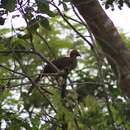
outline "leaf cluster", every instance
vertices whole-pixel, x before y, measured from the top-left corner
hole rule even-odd
[[[101,52],[97,55],[91,50],[89,48],[80,36],[74,31],[73,27],[85,37],[90,38],[90,37],[86,31],[86,26],[81,22],[69,16],[70,7],[69,0],[59,1],[58,6],[54,5],[53,1],[50,2],[45,0],[36,0],[33,2],[21,0],[16,5],[16,1],[2,0],[1,3],[1,7],[3,10],[3,14],[8,14],[16,10],[20,12],[26,23],[25,27],[14,28],[10,29],[1,29],[0,46],[0,118],[1,124],[0,129],[19,130],[25,129],[26,130],[92,130],[109,130],[130,129],[130,120],[129,122],[130,107],[126,97],[121,93],[118,81],[106,59],[99,47],[96,48]],[[78,61],[78,67],[69,74],[66,84],[66,95],[63,99],[61,96],[62,89],[55,79],[58,79],[53,76],[46,76],[36,84],[33,82],[43,69],[48,59],[50,61],[65,54],[68,54],[70,49],[78,49],[80,52],[82,57]],[[70,25],[61,19],[61,14],[63,14],[64,18],[72,22]],[[60,8],[62,6],[61,13],[59,14],[57,9],[52,10],[51,6]],[[19,17],[19,14],[15,14],[12,19]],[[129,39],[124,37],[125,41],[129,42]],[[0,21],[1,25],[5,22]],[[33,88],[31,92],[29,88]],[[114,3],[108,3],[111,5]]]
[[[105,9],[111,8],[112,10],[112,12],[115,8],[115,6],[119,6],[117,7],[121,10],[124,5],[128,5],[126,6],[130,7],[130,1],[128,0],[104,0],[106,1],[102,0],[101,0],[105,6]]]

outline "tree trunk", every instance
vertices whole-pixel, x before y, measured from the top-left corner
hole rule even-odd
[[[120,85],[122,89],[126,96],[130,99],[130,53],[128,49],[126,48],[125,44],[116,28],[115,27],[113,23],[102,8],[99,3],[98,0],[72,0],[73,3],[77,9],[88,25],[102,49],[104,53],[105,53],[110,65],[111,65],[112,69],[115,70],[115,62],[120,74]]]

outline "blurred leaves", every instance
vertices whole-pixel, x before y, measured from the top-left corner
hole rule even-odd
[[[1,0],[1,7],[5,9],[7,10],[5,11],[10,11],[8,12],[14,11],[14,10],[16,6],[16,0]]]
[[[102,0],[100,0],[104,2],[102,3],[105,4],[105,9],[112,8],[110,9],[114,10],[116,5],[117,5],[120,10],[123,8],[124,4],[128,6],[129,8],[130,6],[130,1],[128,0],[104,0],[106,1]]]
[[[36,1],[38,8],[39,12],[45,14],[49,15],[51,17],[55,16],[54,12],[52,11],[51,11],[49,6],[50,6],[48,2],[46,1],[48,0],[36,0]]]
[[[42,16],[37,16],[37,18],[40,22],[40,25],[46,29],[48,30],[52,30],[51,29],[48,19]]]
[[[15,129],[19,130],[23,129],[28,130],[60,130],[66,127],[70,130],[88,130],[92,129],[97,130],[109,130],[130,129],[130,107],[126,97],[121,92],[116,77],[104,56],[98,57],[101,61],[100,65],[93,52],[88,47],[86,43],[74,32],[70,26],[63,21],[57,12],[47,0],[35,0],[34,2],[30,2],[30,0],[20,2],[19,8],[16,8],[16,0],[1,0],[0,25],[3,25],[5,21],[3,15],[16,10],[20,12],[26,23],[25,27],[14,28],[14,26],[10,29],[1,29],[0,44],[0,117],[1,124],[5,122],[5,129],[13,130]],[[62,88],[57,83],[57,78],[50,76],[44,76],[36,85],[34,81],[36,78],[43,69],[46,63],[41,57],[43,56],[50,61],[63,55],[67,55],[68,56],[71,49],[78,49],[81,54],[81,58],[78,59],[78,67],[68,76],[66,90],[66,97],[62,98],[61,95]],[[63,9],[62,13],[66,13],[66,15],[70,15],[70,6],[69,4],[70,0],[59,0],[58,6]],[[84,36],[90,38],[86,32],[86,28],[80,23],[71,19],[72,25]],[[113,7],[114,0],[109,0],[105,3],[106,8]],[[123,34],[122,37],[126,42],[128,48],[129,46],[130,39]],[[122,8],[123,4],[121,0],[115,2]],[[15,14],[11,19],[19,18],[19,14]],[[129,5],[129,1],[125,0],[124,2]],[[30,92],[29,93],[30,88],[35,88]],[[70,20],[69,16],[67,19]]]
[[[0,25],[4,25],[5,21],[5,19],[1,17],[0,18]]]

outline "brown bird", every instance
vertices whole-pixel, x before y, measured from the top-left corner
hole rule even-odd
[[[62,88],[62,92],[61,94],[63,98],[65,95],[66,82],[67,76],[71,71],[72,70],[77,66],[77,57],[80,56],[79,52],[76,50],[72,50],[70,53],[69,57],[63,57],[57,58],[57,59],[52,61],[51,63],[55,65],[59,70],[64,72],[66,74],[62,75],[62,76],[64,80],[64,82],[61,86]],[[57,73],[56,69],[51,65],[49,64],[47,64],[44,68],[41,73],[35,80],[35,84],[41,80],[45,73],[46,74],[53,73]],[[57,81],[57,78],[56,79]]]
[[[70,52],[70,56],[68,57],[61,57],[57,59],[52,61],[52,62],[61,72],[62,70],[69,73],[70,71],[74,69],[77,65],[77,57],[80,56],[79,52],[77,50],[73,50]],[[43,73],[56,73],[57,72],[55,68],[49,64],[47,64],[44,69]]]
[[[75,68],[76,68],[77,64],[77,57],[80,56],[79,52],[76,50],[72,50],[70,53],[69,57],[61,57],[57,59],[52,61],[52,62],[60,71],[64,71],[64,75],[62,75],[62,79],[63,78],[61,83],[59,82],[60,83],[61,91],[61,97],[64,98],[66,94],[66,82],[67,76],[71,71],[72,70]],[[43,75],[40,76],[41,79],[45,73],[55,73],[57,72],[55,68],[49,64],[47,64],[44,69],[42,73]],[[58,80],[58,78],[55,79]]]

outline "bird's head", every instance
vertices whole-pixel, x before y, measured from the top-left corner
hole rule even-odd
[[[70,57],[73,58],[77,58],[75,57],[81,56],[79,52],[76,50],[72,50],[70,53]]]

